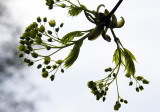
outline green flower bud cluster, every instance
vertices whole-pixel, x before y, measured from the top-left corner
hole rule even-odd
[[[145,77],[141,76],[136,76],[138,77],[133,77],[136,81],[137,85],[136,83],[136,89],[135,87],[136,92],[139,92],[141,89],[141,91],[145,89],[144,88],[141,84],[140,86],[140,82],[141,80],[142,84],[149,84],[149,81],[143,78]],[[131,75],[127,73],[125,76],[126,76],[126,77],[131,79]],[[130,81],[129,84],[129,86],[132,86],[133,85],[133,81]]]
[[[46,30],[45,27],[47,20],[47,19],[45,16],[42,20],[41,17],[37,17],[37,22],[34,22],[25,29],[25,31],[20,38],[20,45],[18,48],[18,49],[21,53],[17,56],[20,58],[24,57],[24,58],[23,62],[28,64],[28,66],[31,66],[36,62],[44,60],[43,61],[42,63],[37,65],[37,69],[42,69],[42,77],[47,78],[51,72],[55,71],[55,73],[54,74],[50,76],[51,80],[53,81],[55,74],[60,67],[61,74],[62,73],[64,73],[64,67],[63,69],[61,65],[65,62],[63,60],[59,60],[55,61],[51,60],[51,55],[42,55],[37,52],[42,49],[43,50],[51,50],[53,45],[50,44],[50,43],[55,41],[59,43],[58,36],[56,33],[54,36],[51,30]],[[53,19],[48,22],[48,25],[52,28],[56,26],[56,21]],[[59,27],[55,28],[55,32],[58,32],[60,28],[64,27],[62,22]],[[37,48],[37,44],[38,45],[41,47],[43,46],[44,48]],[[50,65],[53,64],[50,62],[55,62],[55,64],[54,65]],[[33,59],[28,59],[31,57]],[[44,22],[44,24],[41,23]],[[27,54],[26,56],[24,55]],[[25,58],[26,57],[28,58]]]
[[[114,106],[114,110],[117,111],[120,109],[121,105],[121,103],[128,104],[128,101],[123,99],[121,99],[117,101],[116,102]]]
[[[105,85],[103,83],[99,83],[97,86],[97,83],[92,81],[89,81],[87,85],[89,85],[87,86],[91,89],[91,93],[95,95],[96,96],[96,100],[100,100],[102,98],[103,103],[106,99],[105,95],[106,96],[107,95],[108,87],[106,87],[104,88]]]
[[[46,0],[46,5],[50,8],[48,9],[53,9],[53,4],[55,3],[54,0]]]

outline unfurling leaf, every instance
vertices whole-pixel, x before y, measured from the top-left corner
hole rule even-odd
[[[71,51],[67,57],[66,56],[65,63],[65,67],[68,68],[75,62],[78,57],[80,50],[80,48],[83,42],[82,40],[78,40],[80,41],[76,41],[78,42],[76,43]]]
[[[123,27],[123,26],[125,22],[124,18],[122,16],[121,19],[117,24],[117,28],[119,28]]]
[[[85,34],[80,31],[75,31],[71,32],[67,34],[62,38],[60,42],[63,44],[66,44],[73,40],[74,37],[79,37],[83,35],[83,34]]]
[[[121,61],[123,61],[123,51],[120,47],[120,49],[116,49],[113,56],[113,61],[111,62],[115,62],[116,65],[119,64],[120,60],[120,56],[119,56],[121,53]],[[120,52],[119,53],[119,51],[120,51]]]
[[[136,70],[135,69],[134,61],[136,61],[136,60],[133,54],[128,50],[124,48],[123,55],[124,55],[125,63],[125,70],[128,72],[126,73],[130,73],[133,77],[134,75]]]
[[[82,12],[83,9],[84,11],[83,7],[73,6],[71,6],[69,10],[70,17],[71,16],[76,16]]]

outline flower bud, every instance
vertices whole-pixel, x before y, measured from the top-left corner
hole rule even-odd
[[[22,43],[18,48],[19,51],[24,51],[25,47]]]
[[[61,72],[64,73],[64,69],[61,69]]]
[[[41,22],[41,18],[39,17],[37,17],[37,22]]]
[[[48,34],[50,34],[51,36],[52,32],[53,31],[48,30]]]
[[[63,60],[57,60],[55,63],[60,65],[61,64],[63,63]]]
[[[28,66],[32,66],[34,63],[35,62],[30,62],[29,61]]]
[[[60,27],[63,27],[64,23],[62,23],[61,22]]]
[[[51,66],[46,66],[47,69],[51,69]]]
[[[48,76],[48,71],[44,71],[43,73],[42,71],[42,76],[43,78],[47,78]]]
[[[40,63],[37,67],[37,69],[40,69],[42,66]]]
[[[35,53],[31,53],[31,54],[33,58],[37,58],[38,56],[38,54],[34,52]]]
[[[55,75],[51,75],[50,77],[51,81],[53,81],[55,77]]]
[[[59,30],[59,28],[56,28],[55,31],[58,32]]]
[[[39,32],[43,33],[45,30],[45,28],[42,24],[39,29]]]
[[[142,77],[144,76],[137,76],[136,79],[140,81],[145,78]]]
[[[46,56],[44,59],[44,64],[46,64],[46,65],[50,63],[51,60],[49,56]]]
[[[89,81],[87,84],[87,85],[89,88],[93,88],[96,87],[96,83],[92,81]]]
[[[66,3],[65,5],[64,3],[60,5],[63,9],[64,8],[66,7]]]
[[[139,92],[139,88],[137,87],[136,86],[136,91]]]
[[[47,18],[45,16],[43,19],[43,22],[47,22]]]
[[[24,57],[23,56],[23,54],[21,53],[17,56],[20,58]]]
[[[124,103],[127,104],[129,102],[126,100],[124,100]]]
[[[142,80],[143,84],[149,84],[149,81],[145,79]]]
[[[143,88],[144,90],[143,86],[139,86],[139,88],[142,92]]]
[[[56,24],[55,20],[53,19],[49,21],[49,25],[52,27],[54,27]]]
[[[52,66],[53,70],[57,68],[57,65],[54,65]]]

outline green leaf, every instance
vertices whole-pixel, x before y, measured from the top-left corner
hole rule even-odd
[[[113,56],[113,61],[111,62],[115,62],[116,65],[119,64],[120,59],[119,54],[122,54],[121,55],[121,60],[123,64],[123,51],[120,47],[120,49],[116,49]],[[120,53],[119,52],[120,50]]]
[[[79,37],[83,35],[83,34],[85,34],[80,31],[72,31],[74,32],[70,32],[63,37],[60,42],[63,44],[66,44],[73,40],[74,37]]]
[[[69,10],[70,17],[71,16],[76,16],[82,12],[83,9],[84,11],[84,8],[82,7],[75,6],[71,6]]]
[[[66,58],[65,60],[65,64],[64,64],[66,68],[68,68],[75,62],[78,57],[80,50],[80,48],[83,42],[83,40],[79,40],[81,41],[77,41],[77,42],[74,46],[70,53],[69,54]]]
[[[124,55],[125,63],[125,68],[126,72],[132,75],[133,77],[136,71],[135,68],[134,59],[136,62],[136,60],[133,54],[128,50],[124,48],[123,55]]]

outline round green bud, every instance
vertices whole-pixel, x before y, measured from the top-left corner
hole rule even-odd
[[[28,45],[30,45],[30,42],[27,40],[25,40],[25,44]]]
[[[120,99],[120,102],[124,102],[124,100],[122,99]]]
[[[136,86],[136,91],[139,92],[139,88],[137,87]]]
[[[50,46],[46,46],[46,49],[49,50],[52,48]]]
[[[21,53],[17,56],[20,58],[24,57],[23,56],[23,54]]]
[[[59,30],[59,28],[56,28],[55,31],[58,32]]]
[[[42,68],[42,72],[46,71],[46,69],[44,68]]]
[[[96,87],[96,83],[92,81],[89,81],[87,84],[87,85],[89,88],[93,88]]]
[[[37,69],[40,69],[42,66],[42,64],[39,64],[37,67]]]
[[[19,51],[24,51],[25,47],[22,43],[18,48]]]
[[[149,81],[145,79],[142,80],[143,84],[149,84]]]
[[[33,58],[37,58],[38,56],[38,54],[34,52],[35,53],[31,53],[31,54]]]
[[[111,72],[112,70],[112,68],[110,67],[108,68],[107,69],[106,67],[105,72]]]
[[[57,68],[57,65],[54,65],[52,66],[53,70]]]
[[[64,69],[61,69],[61,72],[64,73]]]
[[[50,77],[51,81],[53,81],[55,77],[55,75],[51,75]]]
[[[49,9],[53,9],[53,5],[51,3],[49,6]]]
[[[66,3],[65,5],[64,3],[60,5],[63,9],[64,8],[66,7]]]
[[[103,102],[106,100],[106,97],[104,97],[102,98]]]
[[[39,36],[37,37],[42,37],[42,34],[40,33],[36,34]]]
[[[47,40],[49,41],[47,42],[52,42],[52,38],[51,38]]]
[[[52,32],[53,31],[48,30],[48,34],[50,34],[51,36]]]
[[[32,23],[32,24],[34,28],[37,28],[38,26],[39,25],[35,22]]]
[[[29,54],[30,54],[30,50],[24,50],[24,53]]]
[[[60,65],[61,64],[63,63],[63,60],[57,60],[55,63]]]
[[[46,64],[46,65],[50,63],[51,59],[49,56],[46,56],[44,59],[44,64]]]
[[[41,38],[40,37],[36,37],[35,40],[35,41],[37,44],[41,44],[42,42]]]
[[[48,71],[44,71],[43,73],[42,71],[42,76],[43,78],[47,78],[48,76]]]
[[[113,77],[116,77],[116,73],[113,73]]]
[[[62,23],[61,22],[60,27],[63,27],[64,23]]]
[[[39,29],[39,32],[43,33],[45,30],[45,28],[42,24]]]
[[[19,43],[24,45],[25,43],[26,42],[22,40],[21,39]]]
[[[51,66],[46,66],[47,69],[51,69]]]
[[[43,22],[47,22],[47,18],[45,16],[43,19]]]
[[[123,103],[128,104],[128,101],[126,100],[123,101],[125,102]]]
[[[28,66],[32,66],[34,63],[35,62],[30,62],[29,61]]]
[[[107,87],[105,87],[105,91],[108,91],[109,88]]]
[[[27,47],[31,52],[33,49],[29,44]]]
[[[127,73],[125,76],[128,78],[132,77],[131,76],[131,74]]]
[[[129,86],[132,86],[133,84],[132,80],[130,83],[129,81]]]
[[[140,81],[145,78],[142,77],[144,76],[137,76],[136,79]]]
[[[49,25],[52,27],[54,27],[56,24],[55,20],[53,19],[49,21]]]
[[[143,86],[139,86],[139,88],[142,92],[143,88],[144,90]]]
[[[37,17],[37,22],[41,22],[41,18],[39,17]]]
[[[28,63],[28,59],[26,58],[24,58],[23,62]]]

